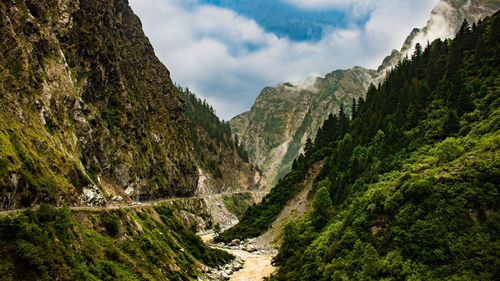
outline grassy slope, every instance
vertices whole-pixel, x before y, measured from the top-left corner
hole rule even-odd
[[[0,218],[0,274],[2,280],[154,280],[190,280],[198,275],[202,263],[215,266],[231,259],[231,255],[204,245],[200,238],[182,225],[172,214],[172,210],[161,204],[153,208],[127,209],[104,211],[71,211],[67,208],[54,209],[45,205],[34,211],[30,210]]]

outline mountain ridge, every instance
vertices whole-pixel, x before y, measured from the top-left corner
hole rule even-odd
[[[326,113],[339,111],[341,104],[352,104],[352,98],[360,98],[369,85],[368,81],[374,81],[378,75],[375,71],[365,69],[361,67],[354,67],[349,70],[336,70],[322,77],[310,77],[301,84],[295,85],[286,82],[279,84],[275,87],[265,87],[257,98],[251,110],[230,120],[231,129],[244,145],[248,152],[250,162],[259,167],[263,172],[268,183],[274,184],[277,179],[288,172],[294,159],[302,152],[302,148],[308,138],[313,138],[323,121],[328,117]]]
[[[393,50],[390,55],[386,57],[376,71],[384,73],[392,68],[405,57],[413,54],[417,43],[424,46],[439,38],[443,40],[447,38],[453,38],[456,34],[463,23],[464,19],[471,23],[475,23],[486,16],[495,13],[500,7],[499,1],[483,0],[441,0],[432,11],[429,19],[423,28],[414,28],[405,40],[400,50]]]

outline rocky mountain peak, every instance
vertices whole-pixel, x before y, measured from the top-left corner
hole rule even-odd
[[[408,36],[399,51],[393,50],[391,54],[384,59],[377,71],[383,73],[392,68],[402,59],[406,56],[410,56],[414,51],[415,45],[418,43],[425,47],[429,43],[439,38],[441,39],[452,38],[457,33],[465,19],[470,23],[476,22],[483,18],[496,12],[500,7],[500,2],[493,0],[441,0],[434,8],[431,12],[430,17],[425,27],[421,28],[414,28]]]

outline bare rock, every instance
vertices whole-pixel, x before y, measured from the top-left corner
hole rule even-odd
[[[253,244],[249,244],[245,246],[245,250],[249,252],[253,252],[257,250],[256,249],[254,245]]]

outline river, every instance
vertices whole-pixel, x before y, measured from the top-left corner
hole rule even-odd
[[[243,268],[237,271],[231,275],[230,280],[237,281],[246,281],[251,280],[253,281],[264,280],[265,277],[269,277],[277,268],[271,265],[272,259],[271,255],[260,253],[257,248],[257,252],[250,252],[238,249],[218,248],[228,252],[235,256],[239,257],[244,261]],[[213,233],[208,233],[201,236],[202,240],[206,243],[212,247],[217,248],[207,242],[213,239]]]

